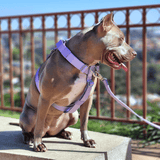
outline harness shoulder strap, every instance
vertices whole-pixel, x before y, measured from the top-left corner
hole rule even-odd
[[[40,92],[39,83],[39,69],[41,68],[38,68],[38,69],[35,76],[35,80],[36,86],[39,92]]]
[[[82,73],[86,73],[87,75],[88,70],[88,66],[81,61],[75,56],[73,54],[65,45],[61,39],[56,45],[58,50],[59,50],[65,59],[69,62],[75,67],[81,71]]]
[[[72,113],[76,111],[88,98],[90,94],[92,87],[94,84],[94,82],[92,80],[93,73],[91,71],[95,70],[99,70],[98,67],[99,66],[93,66],[89,67],[82,62],[72,54],[70,50],[64,45],[63,41],[59,41],[57,44],[57,48],[63,56],[65,58],[74,66],[78,69],[82,71],[80,72],[87,74],[87,83],[83,93],[79,99],[73,103],[72,102],[69,106],[63,107],[65,106],[60,106],[56,104],[52,104],[52,106],[58,110],[63,111],[65,113]],[[39,82],[39,69],[38,69],[35,76],[35,82],[38,90],[40,93]]]
[[[39,83],[39,73],[40,67],[39,67],[35,75],[35,80],[36,86],[39,92],[40,92]],[[56,53],[54,51],[56,50],[52,50],[50,54],[48,55],[47,60],[52,54]]]

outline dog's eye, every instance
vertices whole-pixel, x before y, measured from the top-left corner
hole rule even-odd
[[[124,40],[123,36],[122,38],[121,36],[119,39],[119,46],[121,46]]]
[[[120,38],[122,42],[124,39],[124,37],[123,37]]]

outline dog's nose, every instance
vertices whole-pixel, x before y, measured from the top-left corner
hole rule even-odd
[[[134,57],[138,54],[137,53],[136,51],[133,51],[132,54]]]

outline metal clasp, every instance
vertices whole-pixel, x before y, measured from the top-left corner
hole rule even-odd
[[[97,70],[93,71],[90,66],[90,70],[93,74],[93,76],[101,80],[102,81],[105,79]]]

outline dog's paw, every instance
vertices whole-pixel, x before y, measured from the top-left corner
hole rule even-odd
[[[67,139],[70,140],[72,139],[72,133],[68,131],[63,130],[59,133],[58,133],[56,137],[61,138]]]
[[[95,144],[96,144],[94,140],[92,139],[88,139],[90,140],[84,141],[84,144],[86,147],[95,148]]]
[[[34,151],[39,152],[46,152],[47,151],[47,147],[42,143],[40,144],[35,147],[34,146]]]
[[[22,133],[23,135],[23,139],[24,137],[23,141],[24,143],[30,145],[32,142],[33,144],[33,133],[29,132],[30,133],[23,131]]]

